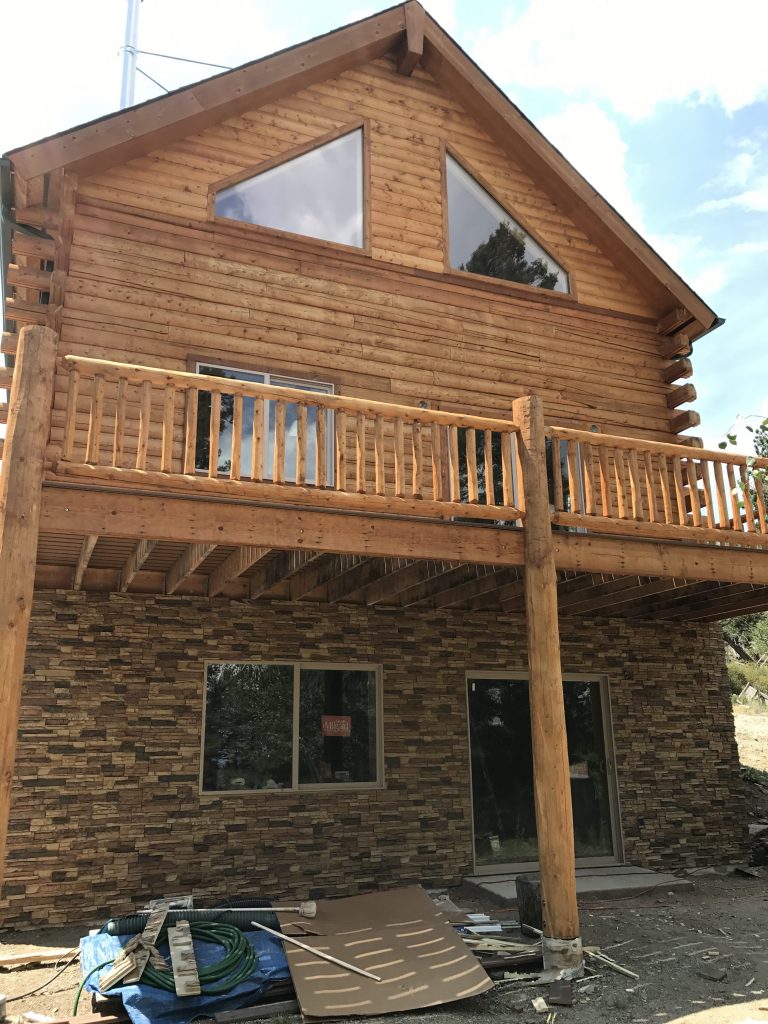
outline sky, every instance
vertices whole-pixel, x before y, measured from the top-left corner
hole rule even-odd
[[[768,416],[768,195],[768,0],[741,0],[737,10],[719,0],[545,0],[426,0],[425,7],[580,171],[727,322],[695,345],[693,363],[702,425],[693,432],[703,436],[707,447],[716,447],[733,425],[750,416]],[[27,0],[4,11],[0,125],[0,153],[118,108],[127,0]],[[387,0],[284,0],[141,0],[138,49],[233,67],[363,17],[386,5]],[[141,55],[138,67],[168,90],[217,72],[194,64]],[[162,93],[159,86],[139,73],[136,86],[136,103]],[[750,452],[749,433],[738,427],[739,449]]]

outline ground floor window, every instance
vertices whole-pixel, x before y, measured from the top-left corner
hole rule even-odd
[[[240,791],[352,786],[360,787],[381,785],[380,674],[376,666],[351,666],[249,662],[214,662],[206,665],[206,678],[201,787],[203,792]]]

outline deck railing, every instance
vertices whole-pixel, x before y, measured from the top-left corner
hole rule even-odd
[[[724,543],[768,548],[766,486],[761,477],[768,464],[768,459],[752,459],[736,454],[550,426],[546,433],[561,449],[562,459],[553,458],[554,524],[604,533]]]
[[[67,355],[58,364],[68,379],[63,425],[58,437],[52,433],[55,473],[155,488],[173,488],[268,501],[436,518],[463,518],[520,523],[524,515],[514,502],[520,477],[515,424],[509,421],[323,394],[317,392]]]

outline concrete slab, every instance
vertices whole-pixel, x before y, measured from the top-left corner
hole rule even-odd
[[[629,865],[617,865],[608,867],[578,868],[576,874],[577,895],[581,897],[609,897],[638,895],[652,891],[677,891],[693,889],[693,883],[688,879]],[[536,876],[538,872],[522,872],[468,876],[464,878],[465,884],[471,885],[496,901],[505,905],[516,902],[516,890],[515,879],[518,874],[530,874]]]

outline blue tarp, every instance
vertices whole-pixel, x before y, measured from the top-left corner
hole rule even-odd
[[[258,955],[259,962],[255,972],[249,979],[223,995],[178,998],[175,994],[147,985],[119,986],[110,991],[109,995],[120,995],[126,1010],[133,1024],[187,1024],[198,1016],[210,1016],[217,1012],[236,1009],[257,1003],[270,983],[290,977],[287,961],[281,942],[262,932],[255,931],[243,933]],[[100,933],[82,938],[80,945],[83,976],[104,961],[112,960],[133,936],[113,936]],[[224,955],[223,947],[194,939],[195,954],[198,965],[203,966],[215,963]],[[98,992],[98,978],[111,968],[106,967],[101,971],[94,973],[86,984],[86,991]],[[169,960],[166,942],[160,950]]]

